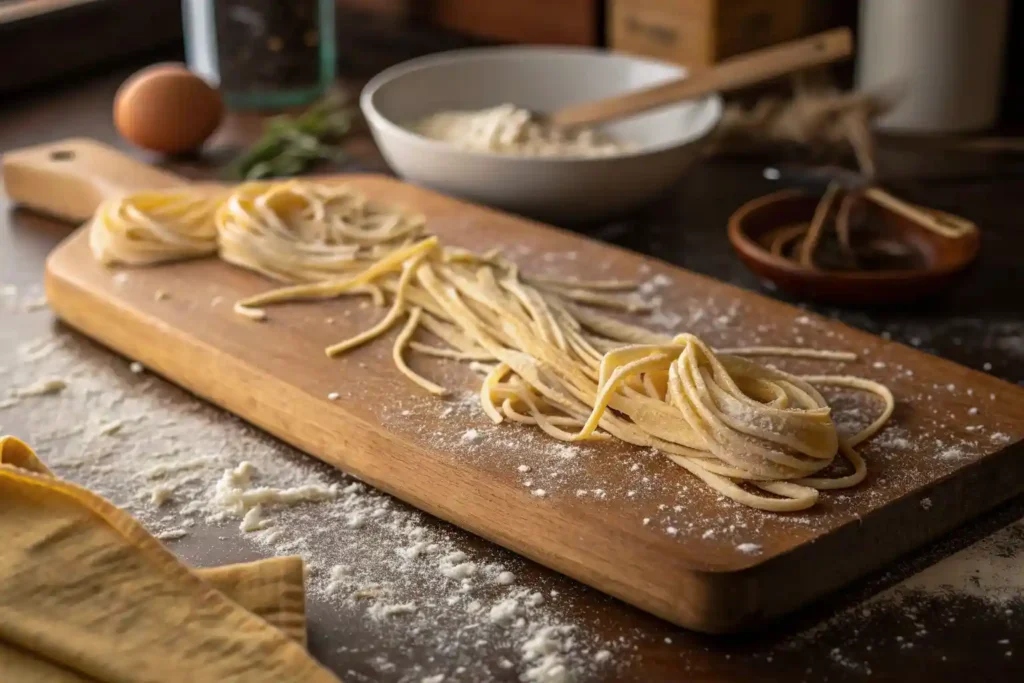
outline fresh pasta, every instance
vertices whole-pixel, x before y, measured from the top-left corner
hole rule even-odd
[[[628,283],[617,281],[582,282],[522,274],[517,265],[495,252],[478,254],[444,245],[427,231],[423,216],[376,204],[345,185],[292,181],[246,184],[223,197],[215,208],[177,193],[126,198],[103,207],[91,224],[91,242],[100,261],[139,264],[204,255],[217,249],[222,259],[287,284],[236,303],[235,312],[257,321],[268,319],[267,307],[293,301],[369,295],[388,309],[376,324],[325,349],[334,357],[398,329],[391,354],[396,368],[424,391],[443,396],[447,389],[412,369],[406,359],[411,352],[468,363],[481,374],[480,403],[489,420],[534,425],[553,439],[572,442],[613,439],[656,450],[718,492],[743,505],[778,512],[807,509],[816,503],[822,490],[850,487],[864,480],[867,465],[855,448],[882,428],[895,408],[892,394],[883,384],[852,376],[797,376],[752,361],[752,355],[852,361],[856,356],[840,351],[779,347],[713,349],[693,334],[664,335],[618,319],[600,311],[641,311],[649,307]],[[839,435],[820,386],[838,386],[877,395],[882,407],[873,423],[854,436]],[[847,462],[844,473],[833,467],[838,457]]]
[[[91,221],[89,240],[92,252],[99,261],[106,264],[122,263],[132,265],[145,265],[167,261],[198,257],[216,253],[218,249],[218,232],[213,220],[214,214],[223,197],[222,193],[190,189],[176,191],[146,192],[109,200],[101,204]]]

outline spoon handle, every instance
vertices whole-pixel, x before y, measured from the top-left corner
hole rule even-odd
[[[557,125],[580,125],[595,124],[638,114],[662,106],[716,92],[730,91],[767,81],[786,74],[844,59],[852,53],[852,39],[849,29],[844,27],[730,58],[713,67],[698,71],[684,78],[649,88],[605,99],[565,107],[551,114],[547,119]]]

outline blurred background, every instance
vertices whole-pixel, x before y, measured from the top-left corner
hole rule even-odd
[[[913,132],[959,132],[997,129],[1013,131],[1022,119],[1021,79],[1007,78],[1021,66],[1022,5],[1005,0],[837,0],[829,2],[810,0],[517,0],[513,2],[484,2],[477,0],[302,0],[286,3],[245,0],[0,0],[0,48],[5,66],[0,72],[0,93],[9,94],[138,55],[175,59],[183,57],[188,41],[191,68],[202,71],[210,62],[201,55],[205,31],[223,31],[224,26],[204,26],[203,17],[212,18],[212,7],[253,17],[290,7],[301,13],[304,6],[330,5],[336,14],[329,30],[331,69],[350,78],[368,77],[388,65],[422,54],[474,44],[517,43],[601,46],[701,68],[737,54],[840,25],[850,26],[857,35],[859,60],[836,66],[837,84],[851,86],[856,79],[869,86],[898,81],[914,92],[903,94],[903,106],[880,120],[881,126]],[[932,76],[906,79],[908,70],[930,64]],[[183,27],[183,10],[194,22]],[[990,37],[979,48],[978,35]],[[324,24],[322,11],[316,21]]]
[[[980,310],[1020,320],[1019,301],[992,296],[993,282],[977,273],[1016,280],[1000,282],[1008,291],[1017,288],[1015,211],[1006,209],[1020,194],[1024,80],[1012,77],[1021,67],[1024,3],[1007,0],[520,0],[38,0],[0,0],[0,125],[6,150],[69,136],[96,138],[190,179],[243,180],[335,171],[389,173],[464,198],[586,231],[603,240],[662,257],[729,282],[803,303],[817,301],[863,308],[894,299],[885,286],[871,298],[855,287],[852,296],[832,297],[806,272],[800,288],[731,252],[725,228],[746,203],[784,188],[799,187],[833,208],[824,188],[837,183],[855,197],[872,185],[906,200],[917,224],[957,220],[971,229],[970,249],[961,249],[953,269],[919,257],[965,241],[946,236],[927,248],[902,243],[900,261],[856,262],[852,270],[912,271],[926,281],[932,271],[967,272],[969,277],[942,280],[947,296],[924,300],[935,314],[976,316]],[[692,171],[628,215],[553,217],[403,169],[355,106],[361,87],[384,69],[423,55],[475,46],[546,45],[597,48],[686,66],[691,73],[842,26],[853,32],[853,56],[726,94],[724,111]],[[522,177],[506,184],[497,172],[479,172],[439,156],[424,163],[429,172],[462,166],[472,185],[482,178],[529,196]],[[651,185],[652,166],[644,162],[639,170],[604,172],[604,180],[625,186],[624,178]],[[559,191],[605,197],[573,174]],[[452,108],[472,85],[441,83],[453,98],[441,108]],[[849,318],[850,322],[879,331],[878,320]],[[841,259],[827,269],[830,276],[852,267]],[[801,242],[782,240],[787,259]],[[985,248],[977,261],[979,238],[974,224],[983,231]],[[908,287],[903,301],[926,294]],[[814,205],[801,208],[809,226]],[[756,237],[767,244],[782,233]],[[831,236],[821,253],[837,246]]]

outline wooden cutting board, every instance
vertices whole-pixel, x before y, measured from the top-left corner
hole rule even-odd
[[[715,346],[751,344],[803,345],[855,351],[862,359],[851,364],[765,359],[791,371],[848,373],[877,378],[891,387],[899,404],[890,426],[863,448],[869,464],[868,480],[853,489],[824,493],[818,507],[796,514],[767,514],[720,499],[682,469],[650,451],[619,444],[573,446],[555,442],[529,427],[491,424],[474,405],[477,382],[463,365],[412,356],[414,368],[453,389],[453,398],[439,399],[425,394],[394,369],[385,339],[333,360],[322,349],[366,326],[382,314],[366,302],[343,300],[272,307],[268,322],[258,323],[232,313],[233,301],[272,287],[267,279],[211,259],[144,268],[104,268],[91,257],[83,230],[69,237],[48,259],[45,288],[51,306],[67,323],[159,374],[286,441],[430,513],[677,624],[711,633],[748,628],[791,610],[874,569],[1024,490],[1024,390],[992,377],[664,263],[510,215],[475,206],[384,177],[355,175],[338,177],[372,197],[426,213],[429,229],[448,243],[482,250],[498,246],[530,272],[586,277],[637,278],[662,305],[644,324],[695,332]],[[180,182],[87,141],[67,141],[7,155],[4,170],[10,194],[57,214],[74,217],[98,197],[138,188],[140,182]],[[870,398],[837,395],[837,424],[867,423],[877,408]]]

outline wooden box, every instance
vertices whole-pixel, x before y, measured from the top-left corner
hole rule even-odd
[[[611,49],[697,67],[710,65],[730,56],[799,37],[809,32],[811,7],[808,0],[607,0],[607,43]]]

